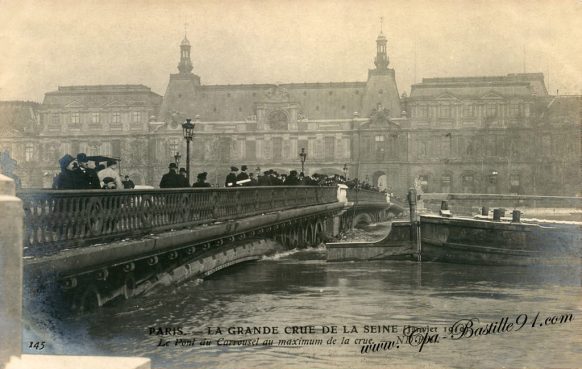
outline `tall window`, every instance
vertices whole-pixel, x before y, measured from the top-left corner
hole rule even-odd
[[[120,124],[121,122],[121,116],[119,112],[114,112],[112,116],[112,123],[116,124]]]
[[[96,112],[93,112],[91,116],[91,121],[93,124],[97,124],[100,123],[100,113]]]
[[[510,192],[513,193],[517,193],[517,194],[521,193],[520,178],[519,174],[512,174],[510,177]]]
[[[486,116],[489,117],[493,117],[497,115],[497,105],[493,103],[490,103],[486,105]]]
[[[60,123],[60,118],[59,114],[52,114],[52,118],[51,123],[54,125],[59,125]]]
[[[72,113],[71,116],[71,123],[74,124],[79,124],[80,122],[80,113]]]
[[[451,152],[452,140],[451,138],[445,137],[440,142],[440,157],[443,158],[447,158],[451,156]]]
[[[34,145],[31,143],[27,143],[25,146],[25,161],[27,161],[28,162],[33,160],[34,154]]]
[[[173,138],[168,142],[168,150],[167,154],[166,154],[168,158],[173,158],[176,153],[179,152],[179,142],[181,142],[177,139]]]
[[[475,106],[471,104],[469,105],[464,105],[463,110],[463,116],[466,117],[474,117],[475,115]]]
[[[509,113],[511,117],[516,117],[520,115],[521,113],[521,105],[517,103],[511,103],[509,106]]]
[[[439,110],[439,117],[442,118],[450,118],[451,116],[451,108],[449,104],[444,104],[446,105],[440,105]]]
[[[424,105],[421,105],[417,107],[417,114],[418,118],[427,118],[428,116],[428,106]]]
[[[281,161],[282,159],[282,138],[280,137],[276,137],[272,138],[272,153],[273,153],[272,157],[274,161]]]
[[[450,193],[452,189],[452,176],[449,174],[443,174],[441,178],[441,192],[444,193]]]
[[[376,160],[380,160],[384,159],[385,145],[384,146],[385,136],[381,135],[376,135],[374,138],[375,144],[375,148],[374,146],[375,152]]]
[[[231,159],[231,149],[232,141],[230,137],[221,137],[219,140],[219,157],[222,162],[229,162]]]
[[[473,193],[474,191],[474,178],[473,174],[465,174],[461,176],[462,186],[462,192],[465,193]]]
[[[249,140],[245,141],[246,160],[256,160],[256,141],[252,141]]]
[[[423,140],[418,142],[418,148],[417,155],[418,153],[418,158],[426,158],[428,154],[427,143],[427,142]]]
[[[335,149],[335,137],[325,137],[324,142],[324,160],[328,161],[332,161],[334,159]]]
[[[131,117],[132,115],[132,123],[139,123],[141,120],[141,116],[140,112],[136,111],[133,111]]]

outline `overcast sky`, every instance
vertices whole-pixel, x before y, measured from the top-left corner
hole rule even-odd
[[[560,94],[582,94],[582,0],[521,0],[489,1],[467,0],[411,1],[316,1],[306,0],[284,1],[237,0],[205,1],[101,0],[97,1],[59,0],[44,1],[0,0],[0,100],[27,100],[42,101],[44,93],[65,85],[114,84],[145,84],[160,94],[164,94],[170,73],[176,73],[179,59],[179,44],[184,35],[184,22],[191,42],[194,71],[207,84],[365,81],[375,53],[375,42],[380,26],[379,18],[384,17],[384,33],[388,39],[388,51],[391,67],[395,68],[399,90],[409,92],[411,84],[425,77],[500,75],[523,72],[525,66],[527,72],[543,72],[553,93],[560,88]]]

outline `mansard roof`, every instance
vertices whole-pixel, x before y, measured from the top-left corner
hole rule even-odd
[[[423,82],[412,85],[410,99],[432,99],[447,93],[462,99],[480,99],[487,96],[512,97],[530,97],[537,96],[539,97],[548,95],[544,82],[544,77],[542,73],[524,73],[520,74],[509,74],[505,76],[456,77],[436,78],[423,78]]]
[[[59,86],[57,91],[46,92],[43,104],[43,108],[78,108],[76,109],[109,107],[113,105],[120,106],[159,106],[162,100],[162,96],[152,92],[149,87],[142,85],[87,85],[85,86]]]
[[[193,100],[185,99],[180,94],[164,97],[175,100],[167,103],[173,109],[190,115],[194,114],[199,115],[206,121],[242,121],[255,114],[255,106],[266,103],[286,105],[291,104],[299,104],[298,111],[307,119],[350,119],[355,111],[360,111],[366,86],[366,82],[331,82],[329,83],[301,83],[267,84],[213,85],[203,85],[197,88]]]

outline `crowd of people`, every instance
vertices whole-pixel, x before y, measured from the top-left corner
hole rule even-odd
[[[83,153],[79,153],[75,158],[69,154],[65,154],[59,161],[61,172],[53,178],[53,188],[62,190],[83,189],[119,189],[134,188],[135,186],[127,174],[122,181],[117,165],[117,161],[113,159],[104,157],[90,157]]]
[[[335,186],[338,184],[344,184],[351,188],[363,189],[375,191],[380,191],[378,188],[373,186],[366,181],[361,181],[356,178],[347,180],[343,175],[335,174],[330,176],[316,173],[310,176],[292,169],[289,174],[281,173],[271,169],[257,174],[248,171],[247,165],[242,165],[240,169],[234,166],[230,167],[230,173],[227,174],[224,184],[225,187],[254,186],[277,186],[281,185],[290,186],[297,186],[301,185],[312,186]],[[168,169],[168,173],[164,174],[160,182],[160,188],[179,188],[190,187],[187,179],[186,170],[182,167],[178,172],[178,166],[174,163],[170,163]],[[191,185],[196,188],[211,187],[207,180],[208,172],[202,172],[197,174],[197,181]]]
[[[61,171],[53,180],[53,188],[65,190],[76,189],[127,189],[136,187],[127,174],[123,179],[119,173],[117,160],[100,156],[94,157],[88,156],[84,153],[79,153],[76,157],[66,154],[59,161]],[[343,184],[351,188],[379,191],[377,187],[373,186],[366,181],[361,181],[356,178],[348,179],[339,174],[327,175],[316,173],[310,176],[292,169],[289,173],[279,173],[272,169],[256,174],[248,171],[247,165],[242,165],[240,169],[234,166],[230,167],[230,173],[225,177],[224,187],[255,186],[298,186],[302,185],[309,186],[335,186],[339,184]],[[207,181],[208,172],[198,173],[196,180],[191,186],[187,178],[187,172],[185,168],[178,168],[177,164],[173,162],[168,165],[168,172],[163,175],[159,184],[159,188],[185,188],[189,187],[200,188],[213,187]]]

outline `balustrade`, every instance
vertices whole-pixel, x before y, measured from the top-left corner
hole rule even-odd
[[[347,193],[347,197],[349,202],[359,202],[357,203],[364,202],[385,203],[387,202],[386,193],[375,191],[359,189],[360,190],[352,189],[348,189]]]
[[[117,239],[139,236],[185,227],[250,216],[269,212],[336,202],[336,187],[243,187],[231,189],[221,188],[142,190],[60,190],[22,190],[16,194],[23,202],[26,232],[24,243],[24,256],[46,255],[60,250],[107,242]]]

